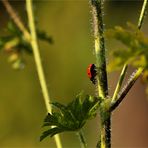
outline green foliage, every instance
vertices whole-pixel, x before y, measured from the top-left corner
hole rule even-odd
[[[24,67],[24,63],[23,54],[25,52],[31,54],[32,54],[32,49],[29,42],[25,40],[25,39],[22,33],[13,22],[8,22],[8,24],[6,30],[7,31],[6,34],[8,35],[2,36],[0,38],[0,49],[5,51],[9,56],[8,61],[13,65],[11,66],[15,69],[19,69]],[[53,43],[52,38],[49,36],[43,31],[37,30],[37,33],[38,39],[48,42],[49,44]]]
[[[126,48],[122,48],[118,47],[118,49],[114,49],[111,53],[112,58],[113,60],[109,63],[108,70],[109,71],[118,70],[122,68],[125,63],[131,65],[136,68],[141,67],[145,68],[145,70],[143,74],[143,80],[146,82],[148,82],[148,42],[148,37],[141,31],[137,29],[137,27],[130,23],[127,23],[128,28],[127,29],[120,26],[116,26],[116,27],[112,29],[108,29],[106,32],[106,37],[115,39],[122,43],[125,47]]]
[[[36,30],[38,38],[39,39],[45,41],[50,44],[54,43],[53,42],[53,41],[52,37],[48,35],[45,31],[42,31],[38,29]]]
[[[53,103],[52,103],[54,107],[56,107],[58,110],[53,111],[51,115],[49,112],[44,121],[43,127],[48,126],[49,126],[49,129],[43,132],[43,133],[40,138],[40,140],[42,140],[48,136],[53,136],[56,134],[67,131],[76,131],[81,129],[85,124],[87,120],[92,118],[96,116],[96,110],[98,109],[99,103],[98,99],[95,97],[89,96],[85,96],[84,101],[82,95],[83,94],[78,94],[75,99],[67,105],[66,106],[57,102]]]

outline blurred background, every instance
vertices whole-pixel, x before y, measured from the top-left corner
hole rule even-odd
[[[89,4],[87,0],[39,0],[34,2],[34,11],[37,22],[37,27],[45,31],[54,38],[54,44],[50,45],[44,42],[40,42],[40,50],[45,73],[51,98],[62,103],[67,103],[71,101],[77,93],[83,90],[87,94],[93,95],[95,93],[94,88],[87,76],[86,71],[88,64],[95,63],[94,49],[91,24],[92,22]],[[41,127],[46,113],[45,104],[44,104],[40,86],[37,75],[34,60],[32,55],[24,54],[26,65],[24,69],[19,71],[13,70],[8,62],[7,54],[1,50],[0,55],[0,135],[0,147],[3,148],[13,147],[30,148],[44,148],[48,147],[52,148],[56,148],[53,138],[47,138],[43,141],[39,143],[39,138],[43,130]],[[138,80],[126,98],[120,106],[113,114],[112,121],[112,148],[144,148],[148,147],[148,101],[145,92],[145,86]],[[104,20],[106,29],[117,25],[126,26],[126,22],[129,21],[136,25],[138,20],[140,10],[142,5],[142,1],[119,1],[105,1],[104,8]],[[98,131],[99,125],[97,116],[97,118],[88,122],[84,127],[84,131],[88,145],[88,148],[95,148],[98,137]],[[75,133],[68,132],[60,134],[64,148],[76,148],[80,147],[78,139]],[[1,2],[0,3],[0,35],[4,35],[3,30],[7,24],[9,17]],[[23,19],[26,20],[25,2],[21,0],[17,1],[10,1],[12,5]],[[114,72],[108,75],[109,81],[110,95],[112,95],[118,76],[119,72]],[[107,40],[107,53],[118,46],[115,42]],[[148,17],[146,17],[142,30],[148,35]],[[132,67],[128,71],[128,75],[133,71]],[[106,62],[110,62],[108,58]]]

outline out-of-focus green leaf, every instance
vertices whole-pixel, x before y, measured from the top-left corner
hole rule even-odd
[[[143,75],[142,80],[144,82],[148,83],[148,70],[145,70],[142,75]]]
[[[53,41],[52,37],[48,35],[45,31],[37,30],[37,33],[38,39],[48,42],[50,44],[54,43],[53,42]]]
[[[148,37],[144,35],[144,33],[138,30],[133,24],[129,23],[128,24],[128,29],[123,28],[120,26],[115,27],[114,29],[110,29],[106,31],[106,37],[115,39],[119,41],[128,48],[122,49],[123,48],[114,49],[111,55],[113,60],[109,62],[109,71],[111,71],[119,69],[126,63],[131,65],[137,68],[138,67],[142,67],[147,68],[148,66],[148,51],[147,53],[148,47]]]
[[[13,69],[22,69],[25,65],[24,61],[23,56],[22,54],[27,53],[32,54],[32,48],[29,42],[25,40],[25,39],[22,32],[19,29],[11,20],[10,22],[8,22],[6,30],[7,31],[5,36],[1,36],[0,39],[0,49],[5,51],[9,55],[8,59],[11,64]],[[45,32],[43,31],[39,31],[37,28],[37,35],[39,40],[43,40],[51,44],[53,41],[51,37]],[[15,57],[15,61],[13,57],[14,57],[14,53],[16,55],[17,59]]]
[[[106,36],[107,37],[111,39],[115,39],[122,43],[122,44],[126,46],[126,48],[124,49],[122,48],[114,49],[111,54],[112,58],[112,59],[109,63],[108,67],[108,71],[112,71],[121,69],[125,63],[130,65],[136,68],[141,67],[142,67],[145,69],[143,73],[142,78],[143,82],[147,83],[148,85],[148,38],[142,31],[138,30],[136,26],[130,23],[128,23],[128,29],[124,28],[120,26],[116,26],[115,28],[107,30],[105,34]],[[148,87],[147,85],[147,89],[148,91]]]
[[[9,21],[7,25],[7,28],[8,32],[16,36],[21,36],[22,34],[18,27],[11,21]]]

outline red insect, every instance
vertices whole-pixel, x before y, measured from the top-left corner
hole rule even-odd
[[[95,64],[90,64],[87,69],[87,74],[90,79],[94,85],[95,83],[96,85],[96,78],[95,78],[97,74],[97,72]]]

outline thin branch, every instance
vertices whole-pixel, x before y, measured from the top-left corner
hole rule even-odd
[[[122,70],[117,84],[116,87],[115,91],[113,95],[112,100],[111,102],[115,102],[117,99],[117,97],[122,85],[122,83],[124,79],[128,65],[126,64],[124,65]]]
[[[128,83],[126,85],[117,97],[116,102],[113,104],[112,105],[110,109],[110,111],[113,111],[118,105],[119,107],[119,105],[127,94],[131,88],[135,83],[136,81],[140,76],[143,71],[143,68],[140,68],[134,72],[133,73],[131,76],[130,80],[128,80]]]
[[[30,39],[30,34],[29,33],[22,22],[20,18],[15,11],[8,1],[9,0],[2,0],[2,2],[6,9],[9,15],[12,19],[18,28],[22,31],[24,36],[25,36],[25,39],[29,41]]]
[[[147,0],[144,0],[143,4],[139,18],[138,23],[138,29],[140,30],[142,26],[144,18],[146,14]]]
[[[33,11],[32,4],[32,0],[26,0],[26,7],[28,16],[29,26],[31,34],[31,43],[30,41],[33,50],[34,56],[35,61],[38,74],[42,90],[44,98],[44,99],[46,106],[48,112],[51,113],[51,105],[49,104],[50,98],[49,93],[48,91],[46,82],[44,73],[43,68],[41,61],[41,59],[38,45],[36,31],[35,27]],[[55,135],[55,138],[56,144],[58,148],[62,148],[62,146],[59,135]]]
[[[49,103],[50,99],[49,92],[48,94],[47,86],[43,70],[43,67],[41,62],[41,58],[39,50],[37,38],[35,29],[34,18],[32,10],[32,7],[31,0],[26,0],[26,6],[28,17],[30,31],[31,39],[30,43],[32,47],[35,61],[38,74],[39,78],[39,79],[41,86],[45,101],[48,112],[51,113],[51,107]]]

